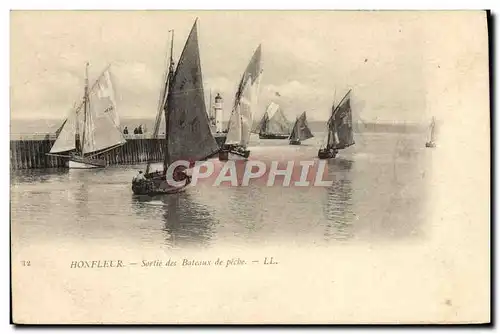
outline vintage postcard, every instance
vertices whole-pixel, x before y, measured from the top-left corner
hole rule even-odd
[[[458,324],[490,322],[490,105],[488,11],[119,11],[16,11],[10,12],[10,201],[12,322],[16,324]]]

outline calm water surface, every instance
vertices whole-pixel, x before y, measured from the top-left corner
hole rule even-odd
[[[404,134],[365,133],[356,135],[356,145],[344,151],[328,163],[328,175],[334,181],[332,187],[311,187],[301,188],[265,187],[250,183],[250,187],[214,187],[204,183],[179,194],[149,198],[136,198],[131,192],[131,179],[143,165],[129,166],[114,166],[100,170],[71,170],[61,169],[22,171],[13,173],[11,179],[11,206],[12,242],[21,247],[33,244],[84,241],[90,244],[111,241],[134,247],[173,248],[228,246],[248,246],[271,245],[283,243],[302,245],[397,240],[422,236],[422,224],[425,218],[426,176],[430,150],[424,148],[426,137],[418,134]],[[301,146],[289,146],[287,140],[262,140],[252,137],[252,157],[260,160],[283,159],[295,159],[314,160],[323,135],[318,133],[315,138],[307,141]]]

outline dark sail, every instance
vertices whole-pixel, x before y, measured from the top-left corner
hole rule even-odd
[[[290,136],[290,140],[296,140],[303,141],[308,139],[314,137],[308,126],[308,124],[305,111],[303,112],[299,118],[298,117],[293,127],[292,132]]]
[[[350,146],[354,144],[354,139],[352,121],[352,113],[350,103],[350,92],[348,92],[345,97],[339,105],[336,110],[333,116],[333,124],[334,135],[336,132],[336,136],[335,140],[337,149],[342,149]]]
[[[254,133],[265,133],[267,125],[269,118],[267,111],[263,116],[259,123],[256,125],[252,131]]]
[[[194,161],[203,160],[218,152],[219,147],[210,131],[209,121],[204,98],[203,83],[197,33],[197,21],[195,21],[180,57],[176,70],[171,79],[165,111],[166,123],[167,149],[165,156],[165,167],[177,160],[185,160]]]

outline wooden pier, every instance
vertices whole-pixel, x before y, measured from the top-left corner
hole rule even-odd
[[[23,169],[31,169],[52,168],[65,167],[67,158],[53,156],[47,155],[56,139],[55,134],[38,134],[34,135],[11,135],[10,146],[10,168],[14,170]],[[107,160],[105,161],[110,165],[121,165],[163,161],[163,153],[165,142],[165,138],[154,139],[147,135],[124,135],[128,142],[124,145],[95,157]],[[214,136],[220,147],[225,140],[226,137]]]

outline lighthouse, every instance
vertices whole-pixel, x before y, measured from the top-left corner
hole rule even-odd
[[[223,114],[223,110],[222,106],[223,100],[219,93],[218,92],[215,98],[215,103],[214,107],[215,111],[215,120],[216,132],[219,133],[223,132],[222,123]]]

